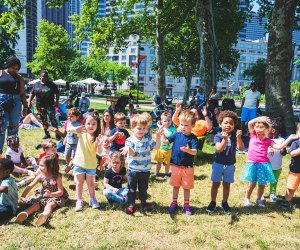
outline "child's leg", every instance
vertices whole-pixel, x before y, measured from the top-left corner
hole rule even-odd
[[[128,194],[128,198],[129,206],[134,206],[135,204],[136,193],[138,181],[137,174],[138,173],[130,170],[128,170],[128,190],[129,188]]]
[[[141,201],[142,204],[146,203],[147,198],[147,194],[148,186],[149,182],[150,172],[141,172],[136,174],[138,174],[138,180],[137,178],[139,193],[139,197]]]
[[[258,188],[257,196],[257,200],[261,200],[261,198],[264,192],[265,186],[266,185],[259,185]]]
[[[275,195],[276,194],[277,184],[278,180],[281,173],[282,169],[278,169],[280,170],[273,170],[273,175],[274,173],[275,178],[277,181],[277,182],[271,183],[270,184],[270,195],[273,194]]]
[[[173,187],[173,191],[172,202],[175,204],[177,204],[179,192],[180,187]]]
[[[15,165],[14,164],[14,168],[13,172],[18,173],[27,174],[28,172],[29,171],[25,168],[22,168]]]
[[[158,174],[159,173],[161,168],[162,162],[157,162],[156,169],[156,174]]]
[[[189,206],[190,194],[190,190],[188,189],[184,189],[184,206]]]
[[[38,203],[36,204],[35,204],[31,206],[25,210],[19,213],[16,218],[15,222],[17,223],[21,223],[25,220],[31,215],[40,209],[41,205]]]
[[[224,182],[222,183],[223,187],[223,198],[222,202],[227,202],[229,197],[230,189],[230,183],[226,182]]]
[[[92,176],[86,175],[86,180],[89,192],[90,197],[91,201],[93,199],[95,199],[95,176]]]
[[[285,197],[285,200],[290,203],[293,197],[296,190],[291,189],[287,189]]]
[[[211,192],[211,200],[216,202],[217,192],[218,194],[218,189],[220,185],[220,182],[214,182],[212,183]]]
[[[170,164],[165,164],[165,175],[169,175],[170,168]]]
[[[85,174],[79,174],[75,175],[76,177],[76,197],[78,201],[82,201],[83,183],[84,185],[85,178]]]
[[[118,194],[117,194],[111,190],[107,188],[103,190],[103,193],[105,197],[109,200],[111,200],[117,202],[122,202],[123,200],[123,198]]]
[[[36,221],[36,225],[39,226],[43,225],[47,220],[49,216],[50,216],[53,211],[57,206],[56,202],[49,202],[51,203],[47,203],[45,207],[43,212],[39,215],[37,220]]]
[[[250,183],[247,188],[246,193],[246,198],[249,199],[250,199],[252,193],[256,185],[256,183]]]

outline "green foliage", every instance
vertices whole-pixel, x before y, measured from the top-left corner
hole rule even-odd
[[[132,91],[127,90],[123,90],[121,91],[116,91],[115,93],[117,96],[128,95],[131,93],[134,97],[135,99],[137,95],[137,90],[130,90]],[[139,99],[142,100],[148,99],[151,98],[144,93],[145,92],[139,91],[139,92]]]
[[[266,64],[266,60],[264,59],[258,59],[253,65],[253,67],[251,68],[246,69],[243,74],[244,77],[249,77],[254,81],[255,81],[257,85],[257,89],[263,94],[265,93],[265,88],[266,82],[265,82]]]
[[[56,25],[47,21],[43,19],[38,27],[38,33],[40,34],[37,38],[38,44],[34,56],[34,60],[26,64],[36,76],[41,70],[47,70],[51,78],[63,78],[67,75],[68,65],[73,61],[75,57],[79,52],[73,48],[68,48],[70,41],[70,37],[65,29],[60,25]]]

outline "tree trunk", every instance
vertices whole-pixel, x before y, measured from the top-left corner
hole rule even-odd
[[[165,73],[166,67],[164,49],[164,42],[165,36],[162,31],[161,22],[161,13],[163,9],[163,0],[156,0],[156,62],[158,67],[157,69],[157,73],[158,79],[157,77],[158,89],[158,93],[159,95],[162,99],[164,101],[166,97],[166,88],[165,77],[166,79]]]
[[[185,77],[186,83],[185,87],[185,91],[183,100],[183,104],[184,104],[188,103],[190,94],[191,85],[192,77],[193,75],[191,70],[187,70],[186,74],[187,72],[187,75]]]
[[[270,22],[272,23],[269,30],[268,51],[266,74],[266,114],[272,118],[282,116],[285,129],[288,134],[295,133],[295,125],[292,105],[290,85],[290,66],[293,55],[292,46],[292,38],[293,24],[295,16],[295,12],[297,4],[297,0],[276,0],[272,13]]]
[[[212,86],[216,85],[217,79],[216,75],[217,69],[217,59],[218,51],[213,19],[212,4],[212,0],[196,0],[196,25],[199,37],[200,43],[200,56],[199,71],[200,81],[202,82],[205,93],[207,97]]]

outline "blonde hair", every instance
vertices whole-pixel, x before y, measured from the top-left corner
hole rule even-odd
[[[133,116],[130,121],[131,129],[135,128],[138,125],[148,126],[148,121],[145,116],[146,115],[141,114],[137,114]]]
[[[124,156],[118,151],[114,151],[110,156],[110,160],[117,159],[119,159],[122,163],[124,159]]]
[[[147,112],[143,112],[142,115],[147,121],[148,125],[150,124],[151,126],[152,122],[152,118],[151,115]]]
[[[189,110],[187,110],[183,111],[179,116],[179,120],[181,121],[185,121],[186,122],[191,121],[191,125],[195,125],[197,119],[195,113]]]
[[[165,117],[170,118],[171,118],[171,113],[169,111],[165,111],[161,114],[161,118]]]
[[[117,112],[114,116],[114,123],[117,123],[118,121],[122,121],[126,120],[126,118],[125,114],[121,112]]]
[[[58,145],[54,142],[50,140],[47,141],[42,143],[42,147],[44,151],[51,148],[56,148],[57,146]]]
[[[260,125],[262,125],[267,129],[269,129],[270,125],[266,122],[258,121],[259,122],[255,122],[254,126],[262,124]]]

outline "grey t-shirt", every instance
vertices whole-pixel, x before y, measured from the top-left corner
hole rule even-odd
[[[78,142],[78,138],[77,134],[69,132],[67,132],[66,140],[68,141],[65,141],[69,144],[77,144]],[[71,128],[77,127],[82,125],[83,124],[77,121],[73,123],[68,122],[67,127],[67,131]]]

